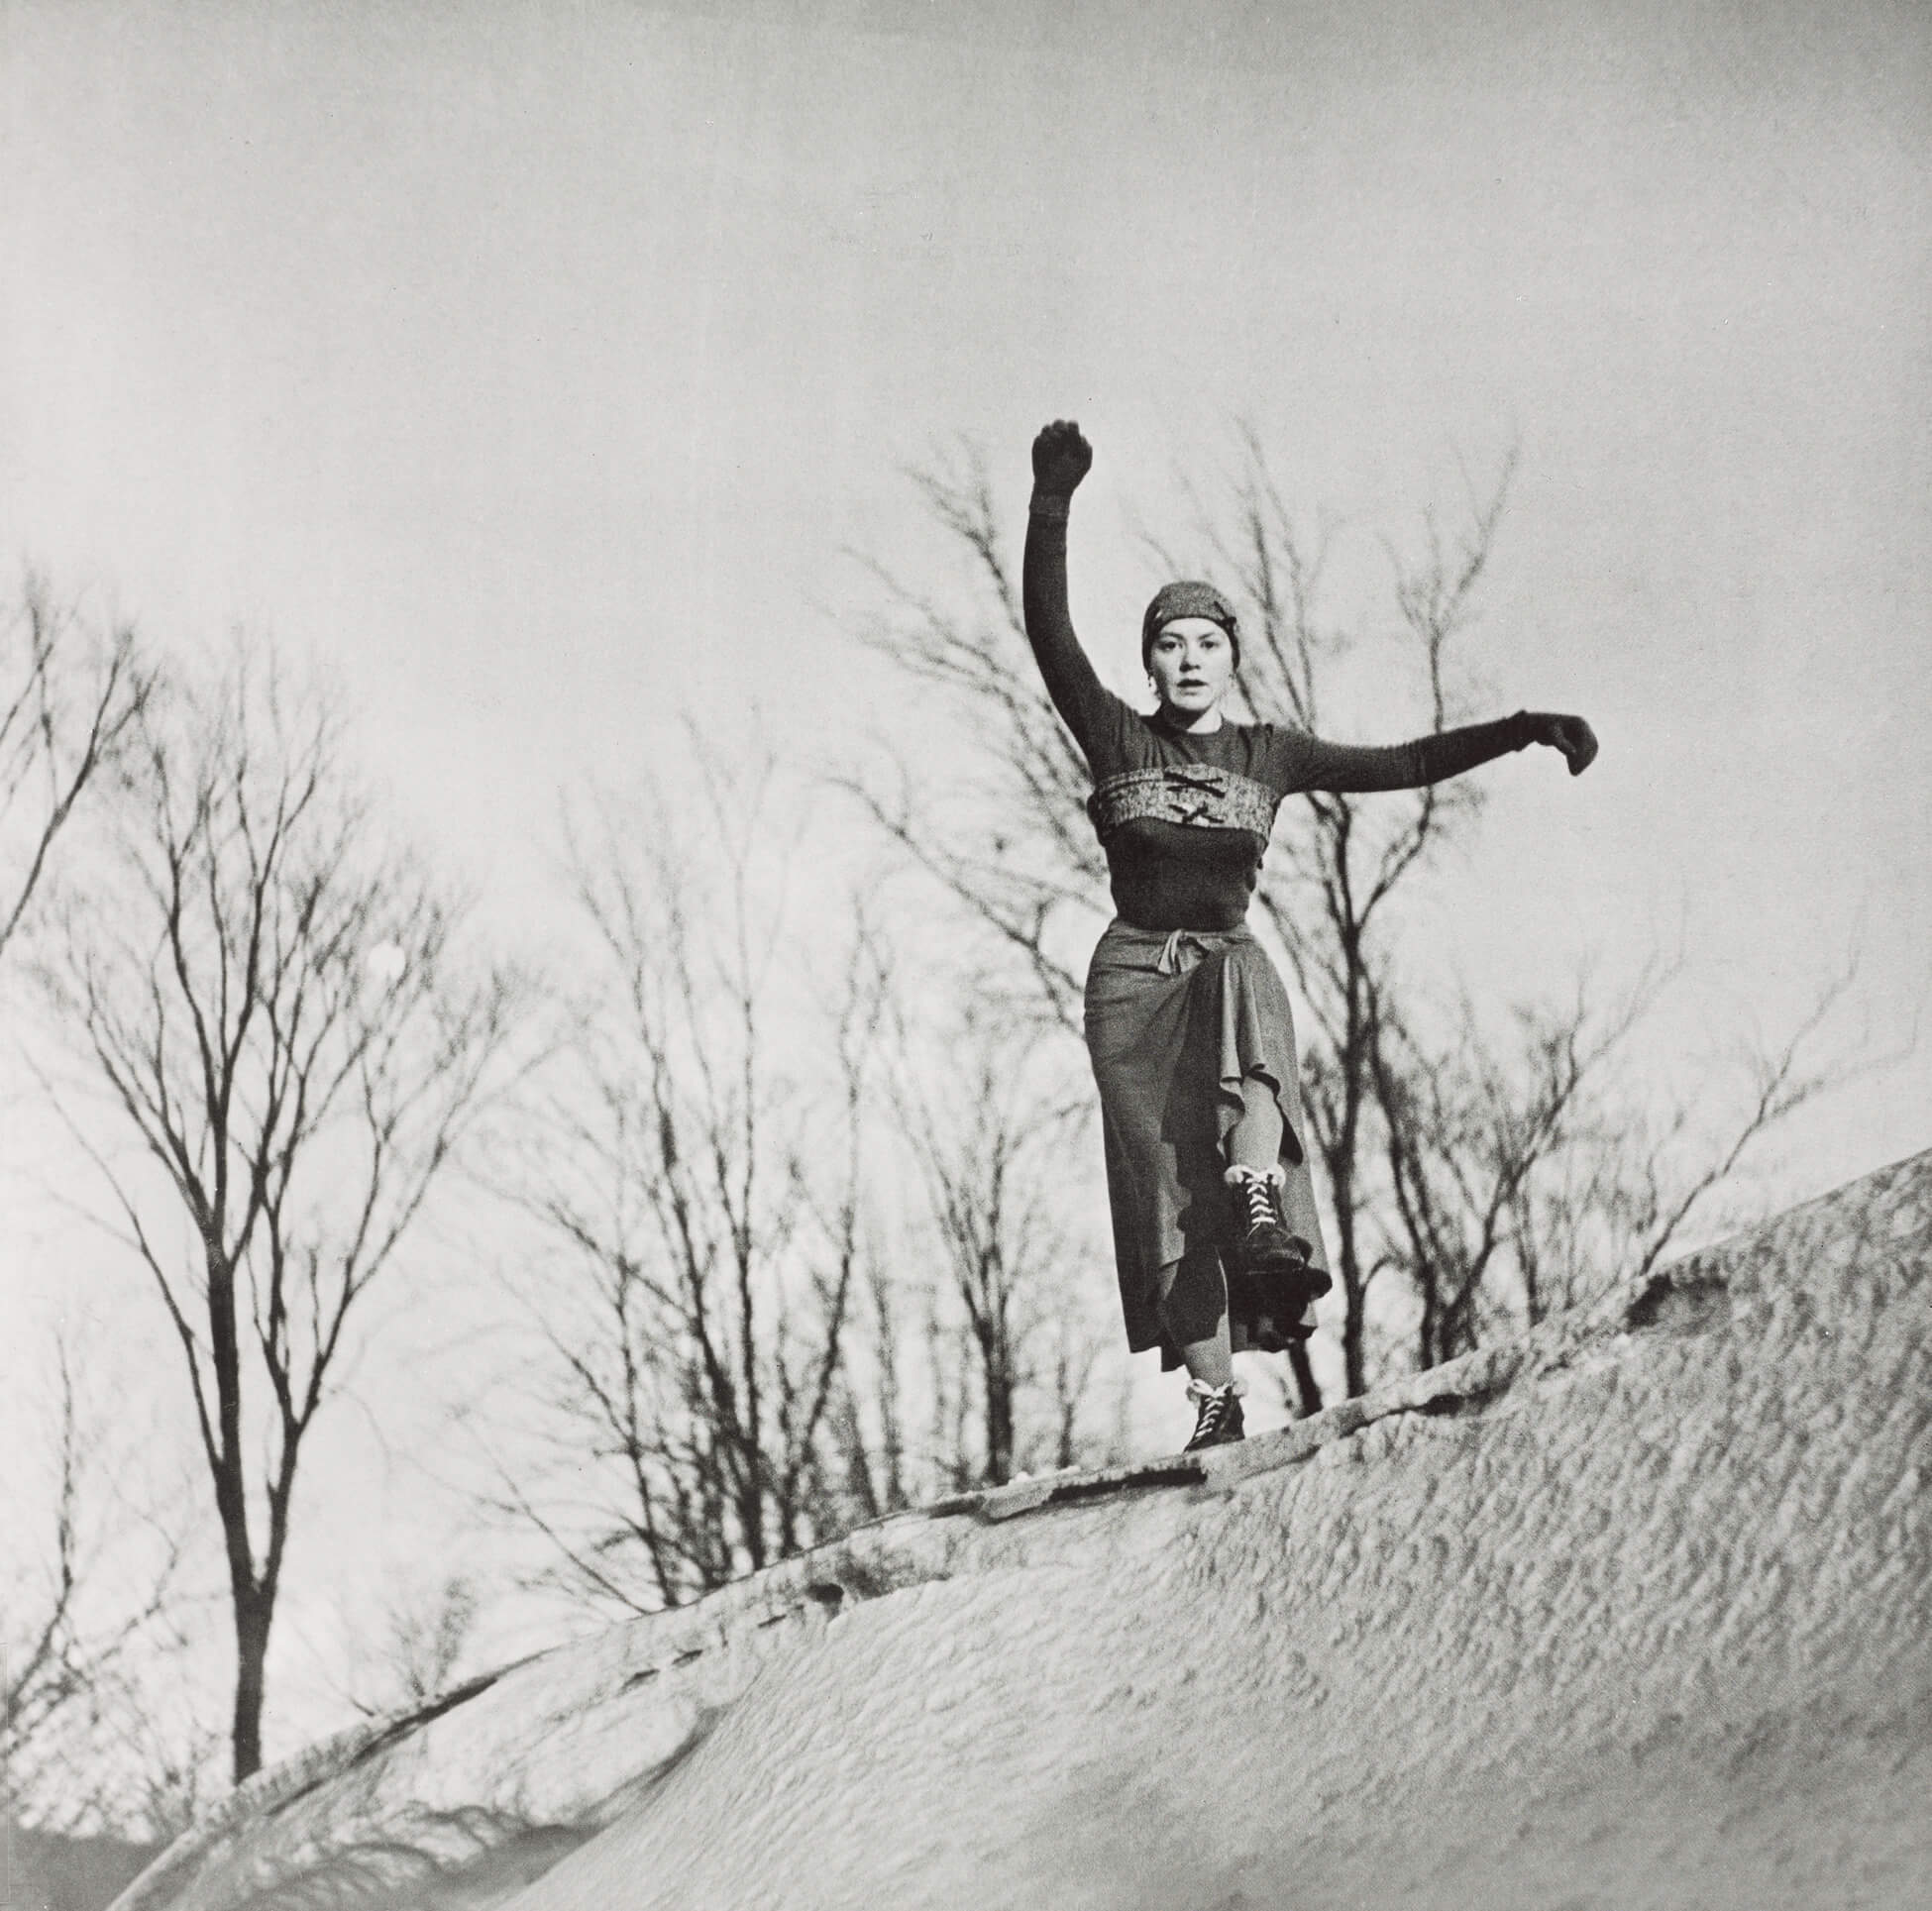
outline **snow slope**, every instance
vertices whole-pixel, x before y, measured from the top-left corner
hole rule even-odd
[[[1888,1168],[1529,1334],[1242,1446],[1149,1467],[1025,1483],[888,1521],[676,1613],[514,1666],[423,1715],[347,1735],[255,1781],[124,1893],[123,1911],[238,1911],[245,1906],[514,1907],[514,1911],[670,1911],[670,1907],[1025,1907],[1212,1911],[1264,1906],[1918,1906],[1932,1847],[1932,1153]]]

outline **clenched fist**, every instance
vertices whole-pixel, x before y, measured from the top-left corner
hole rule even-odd
[[[1599,746],[1590,725],[1580,716],[1558,713],[1527,712],[1533,741],[1559,750],[1565,757],[1571,776],[1580,775],[1596,757]]]
[[[1031,453],[1035,487],[1041,493],[1063,497],[1070,496],[1092,467],[1094,453],[1075,422],[1057,420],[1043,427],[1034,440]]]

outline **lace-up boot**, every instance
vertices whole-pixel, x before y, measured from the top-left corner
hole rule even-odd
[[[1280,1201],[1280,1170],[1264,1173],[1238,1165],[1228,1168],[1226,1179],[1240,1205],[1238,1258],[1241,1266],[1277,1304],[1270,1310],[1285,1319],[1297,1318],[1309,1303],[1327,1293],[1333,1284],[1329,1275],[1309,1263],[1306,1244],[1286,1227]]]
[[[1242,1385],[1237,1379],[1218,1388],[1197,1380],[1191,1380],[1187,1389],[1188,1397],[1197,1403],[1197,1424],[1193,1434],[1183,1451],[1191,1451],[1242,1440],[1244,1436],[1242,1410],[1239,1397]]]

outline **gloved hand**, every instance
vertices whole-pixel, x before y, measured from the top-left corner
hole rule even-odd
[[[1036,491],[1046,495],[1069,497],[1090,470],[1093,462],[1093,451],[1074,421],[1055,421],[1043,427],[1034,440],[1031,454]]]
[[[1544,712],[1525,712],[1532,741],[1556,749],[1562,753],[1572,776],[1580,775],[1596,757],[1599,746],[1590,725],[1578,715]]]

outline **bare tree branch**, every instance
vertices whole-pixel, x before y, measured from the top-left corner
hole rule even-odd
[[[120,625],[104,638],[84,628],[76,612],[54,604],[46,582],[30,573],[18,602],[0,622],[0,956],[18,932],[46,878],[54,847],[86,790],[117,758],[154,690],[155,677],[130,628]]]
[[[238,1644],[233,1759],[238,1780],[259,1765],[264,1665],[290,1533],[301,1450],[333,1388],[358,1304],[390,1264],[442,1172],[505,1078],[523,991],[507,971],[472,976],[458,954],[465,913],[407,853],[386,845],[345,765],[342,729],[324,701],[289,687],[276,664],[238,653],[218,684],[148,696],[130,726],[108,884],[69,902],[37,970],[47,998],[65,1019],[98,1090],[96,1122],[67,1108],[170,1322],[185,1364],[224,1542]],[[197,1245],[191,1258],[161,1250],[159,1216],[184,1213]]]
[[[130,1510],[118,1501],[103,1415],[83,1400],[85,1345],[79,1334],[57,1330],[53,1339],[54,1495],[39,1586],[18,1585],[5,1602],[0,1641],[0,1772],[14,1810],[30,1810],[43,1824],[74,1826],[103,1804],[98,1777],[100,1736],[124,1729],[129,1668],[136,1646],[156,1634],[175,1595],[183,1551],[180,1534],[151,1508]]]
[[[810,1542],[826,1529],[826,1443],[840,1413],[845,1328],[870,1278],[863,1163],[886,976],[861,914],[838,985],[816,1001],[784,995],[803,967],[785,908],[796,839],[777,829],[776,765],[768,758],[733,771],[695,744],[703,850],[696,853],[660,791],[627,804],[605,794],[567,816],[571,883],[602,976],[598,996],[578,1008],[567,1069],[533,1110],[517,1151],[494,1177],[553,1246],[540,1325],[548,1358],[522,1403],[542,1438],[575,1449],[578,1465],[568,1483],[535,1472],[498,1480],[493,1503],[555,1548],[558,1583],[578,1596],[641,1611],[679,1604]],[[808,1026],[827,1090],[810,1094],[789,1045]]]
[[[1072,1464],[1081,1410],[1098,1356],[1098,1340],[1072,1294],[1073,1239],[1063,1216],[1064,1156],[1081,1118],[1052,1093],[1055,1083],[1042,1078],[1029,1029],[1005,1018],[997,1005],[971,1002],[941,1042],[945,1067],[916,1070],[912,1034],[900,1017],[894,1097],[901,1130],[918,1165],[947,1291],[960,1312],[980,1420],[978,1440],[939,1456],[950,1484],[1004,1484],[1020,1466]]]

